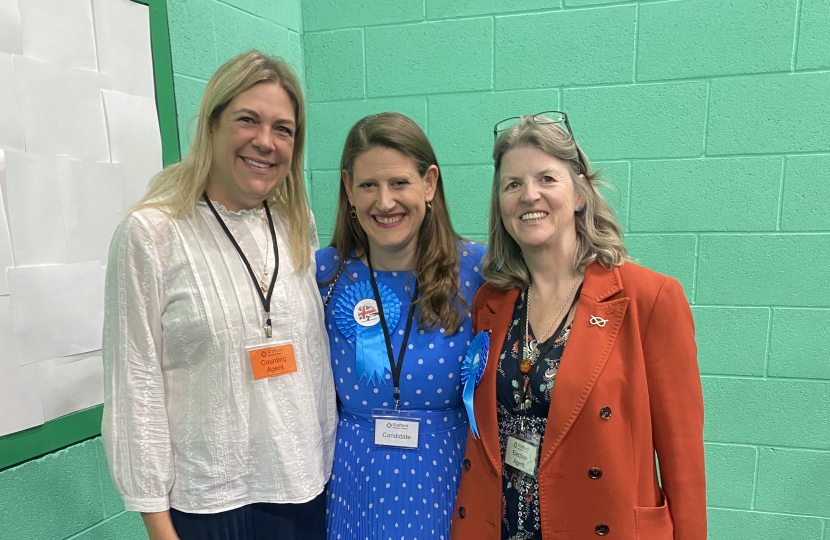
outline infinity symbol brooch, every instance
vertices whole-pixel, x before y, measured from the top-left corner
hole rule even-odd
[[[599,326],[601,328],[605,326],[608,321],[607,319],[603,319],[603,318],[591,315],[590,324],[593,325]]]

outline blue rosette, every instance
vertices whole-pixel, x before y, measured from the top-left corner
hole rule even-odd
[[[368,382],[377,386],[381,381],[385,382],[383,375],[389,361],[378,309],[370,281],[361,281],[347,288],[340,296],[335,306],[335,320],[338,328],[345,338],[355,343],[356,370],[360,382],[365,375]],[[377,283],[384,314],[390,333],[394,331],[400,319],[400,301],[392,290],[382,283]]]
[[[475,388],[480,382],[485,370],[489,348],[489,336],[488,332],[480,332],[475,335],[468,348],[465,354],[461,369],[461,378],[463,385],[462,397],[467,413],[470,424],[470,428],[472,433],[475,438],[480,438],[478,428],[476,423],[473,404],[474,392]]]

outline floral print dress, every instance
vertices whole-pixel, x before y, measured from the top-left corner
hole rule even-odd
[[[531,404],[529,409],[524,413],[517,408],[519,401],[519,381],[524,379],[519,371],[524,337],[523,319],[525,296],[520,294],[516,301],[513,314],[499,359],[497,374],[497,408],[501,457],[503,465],[508,437],[518,432],[523,424],[525,432],[538,434],[543,441],[552,392],[561,359],[570,331],[570,325],[553,334],[545,343],[539,344],[539,349],[543,350],[550,345],[544,357],[536,360],[527,374]],[[502,530],[501,539],[506,540],[542,540],[538,484],[535,478],[506,465],[502,466],[503,501]],[[534,340],[532,327],[528,332]]]

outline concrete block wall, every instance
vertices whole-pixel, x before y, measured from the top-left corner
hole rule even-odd
[[[467,237],[485,240],[493,123],[508,116],[554,109],[568,111],[577,138],[610,185],[604,192],[626,230],[626,244],[642,264],[679,278],[694,309],[705,398],[710,540],[830,540],[830,289],[824,268],[830,260],[830,99],[830,4],[825,0],[679,0],[643,2],[620,0],[396,0],[394,4],[381,0],[167,0],[179,122],[183,152],[206,80],[226,58],[255,46],[290,59],[307,84],[309,101],[308,187],[323,243],[330,239],[340,151],[348,128],[362,116],[391,109],[409,115],[426,130],[439,156],[454,224]],[[137,514],[123,512],[96,438],[0,473],[0,540],[147,538]]]
[[[138,513],[125,512],[123,502],[111,481],[100,437],[96,438],[4,471],[0,475],[0,540],[37,540],[60,539],[85,540],[147,540],[147,535]]]
[[[186,154],[190,142],[201,97],[208,80],[218,67],[230,58],[251,48],[257,48],[266,53],[281,56],[291,63],[298,75],[302,78],[304,73],[303,58],[301,9],[300,0],[167,0],[177,113],[179,126],[182,155]]]
[[[506,117],[554,109],[568,112],[577,139],[611,186],[604,192],[626,230],[626,243],[640,263],[678,278],[694,310],[706,409],[706,441],[710,540],[830,540],[830,280],[826,269],[830,260],[830,4],[827,0],[679,0],[663,1],[585,0],[396,0],[394,9],[381,0],[303,0],[306,79],[310,104],[309,156],[310,193],[323,244],[330,239],[340,154],[347,130],[363,115],[392,110],[407,114],[424,128],[436,149],[455,226],[464,236],[485,240],[494,123]]]

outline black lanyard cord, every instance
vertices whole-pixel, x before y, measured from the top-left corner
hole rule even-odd
[[[268,219],[274,250],[275,266],[266,296],[260,288],[259,281],[248,260],[238,243],[217,211],[214,207],[205,191],[203,194],[203,198],[237,251],[254,283],[256,291],[260,298],[266,317],[266,337],[271,337],[271,331],[270,306],[279,268],[279,256],[274,223],[267,201],[263,201],[263,206]]]
[[[368,249],[364,249],[372,287],[374,296],[378,307],[378,312],[383,332],[392,375],[394,390],[394,397],[396,405],[396,410],[399,410],[400,392],[400,378],[405,354],[416,308],[416,302],[419,293],[417,279],[415,285],[409,310],[403,339],[396,364],[393,353],[390,333],[385,320],[381,298],[371,263]]]

